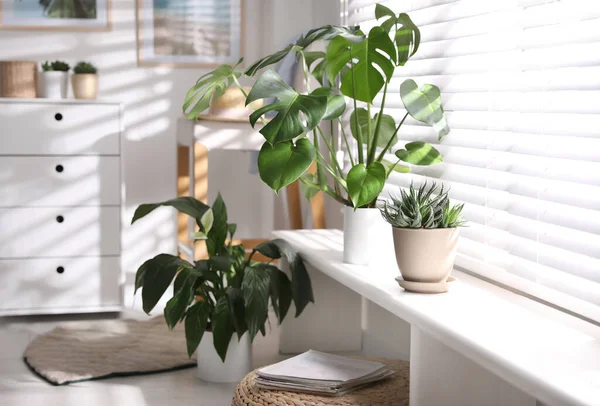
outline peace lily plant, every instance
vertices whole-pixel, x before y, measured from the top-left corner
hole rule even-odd
[[[355,208],[374,207],[386,180],[393,171],[405,173],[411,169],[403,163],[415,165],[431,165],[443,161],[440,153],[430,144],[418,141],[409,143],[394,151],[395,161],[387,161],[386,157],[396,145],[398,132],[409,115],[416,120],[431,126],[436,130],[440,139],[449,132],[443,111],[439,88],[428,84],[419,87],[411,78],[400,84],[400,95],[407,112],[399,123],[385,112],[387,94],[396,69],[402,68],[419,49],[420,31],[407,14],[396,15],[390,8],[377,4],[375,11],[376,18],[382,23],[365,33],[357,27],[324,26],[310,31],[282,50],[258,60],[244,71],[240,70],[241,59],[236,66],[223,65],[199,78],[197,82],[187,93],[182,110],[192,120],[209,108],[212,100],[221,95],[230,86],[236,86],[245,94],[247,105],[262,98],[267,104],[250,114],[250,124],[254,127],[259,120],[263,123],[259,131],[266,138],[258,156],[258,168],[261,179],[276,192],[299,179],[310,196],[320,190],[339,202]],[[304,75],[304,88],[300,91],[291,87],[270,67],[291,53],[295,54],[301,64]],[[332,135],[336,127],[340,128],[344,149],[350,161],[351,169],[345,172],[336,151]],[[253,78],[261,71],[248,94],[240,84],[241,76]],[[309,46],[318,41],[328,41],[326,52],[308,51]],[[351,134],[344,130],[342,116],[347,108],[351,108],[350,120]],[[380,109],[373,115],[374,99],[381,94]],[[315,89],[310,89],[310,75],[321,85]],[[314,161],[317,169],[315,176],[306,172]],[[324,146],[329,153],[321,154],[320,144]],[[350,142],[350,135],[356,140],[355,144]]]

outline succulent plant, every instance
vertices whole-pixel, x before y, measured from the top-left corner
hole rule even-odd
[[[43,71],[45,72],[49,71],[53,71],[54,70],[52,65],[49,61],[45,61],[41,66]]]
[[[424,228],[428,229],[443,228],[453,228],[463,226],[464,222],[461,217],[464,204],[450,206],[448,194],[442,186],[438,194],[435,194],[437,187],[435,183],[430,186],[425,183],[416,190],[412,183],[408,190],[400,189],[400,196],[391,196],[389,201],[384,201],[380,209],[382,215],[386,221],[396,228]]]
[[[78,62],[74,68],[74,73],[77,74],[96,74],[97,72],[97,68],[89,62],[85,62],[81,61],[83,62]]]
[[[70,68],[70,65],[65,62],[56,60],[58,61],[56,61],[52,62],[51,66],[53,71],[59,71],[68,72]]]

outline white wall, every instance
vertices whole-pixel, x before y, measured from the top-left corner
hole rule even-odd
[[[98,66],[100,75],[100,98],[119,101],[125,104],[125,123],[124,162],[126,194],[123,240],[123,262],[130,286],[136,269],[143,261],[159,252],[175,252],[175,225],[173,212],[161,209],[132,227],[128,225],[137,204],[173,198],[176,193],[176,152],[175,129],[176,120],[181,114],[181,106],[185,93],[203,71],[197,69],[141,68],[137,66],[136,45],[136,0],[112,0],[112,13],[113,29],[109,32],[14,31],[0,29],[0,60],[32,60],[39,61],[59,59],[72,63],[82,60],[90,61]],[[298,32],[322,23],[329,16],[335,17],[338,0],[246,0],[245,40],[246,60],[250,62],[284,44]],[[232,163],[231,171],[248,171],[248,163]],[[132,298],[129,290],[125,298]]]

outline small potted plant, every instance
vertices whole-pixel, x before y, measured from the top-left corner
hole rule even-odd
[[[78,62],[74,68],[74,73],[72,76],[72,82],[73,92],[76,99],[96,99],[98,91],[98,83],[97,68],[89,62]]]
[[[295,308],[295,317],[299,316],[309,302],[314,302],[310,278],[300,256],[283,240],[268,241],[257,246],[247,256],[243,245],[234,245],[233,241],[236,225],[228,223],[226,207],[220,195],[210,207],[191,197],[183,197],[160,203],[140,205],[135,211],[132,224],[160,206],[171,206],[195,219],[199,229],[193,238],[205,241],[209,258],[190,263],[175,255],[161,254],[145,262],[137,271],[135,282],[135,290],[141,289],[143,310],[149,314],[174,280],[172,297],[167,303],[163,313],[169,328],[184,322],[188,353],[190,357],[197,351],[198,377],[207,382],[238,382],[251,370],[251,343],[259,332],[265,335],[270,303],[279,322],[283,321],[293,301]],[[284,257],[289,264],[291,277],[272,264],[272,261]],[[268,263],[258,262],[252,258],[257,252],[271,259]]]
[[[435,182],[430,186],[424,184],[416,190],[411,183],[408,191],[401,189],[400,196],[392,196],[389,201],[383,201],[380,211],[383,217],[393,228],[393,236],[396,258],[402,277],[401,286],[407,290],[419,292],[447,292],[447,281],[452,270],[456,253],[460,227],[464,225],[461,215],[464,205],[450,205],[448,194],[443,187],[438,192]]]
[[[41,97],[52,99],[63,99],[67,98],[68,90],[68,72],[70,68],[69,64],[62,61],[57,61],[51,62],[45,61],[42,65],[41,83],[40,87],[41,93]]]

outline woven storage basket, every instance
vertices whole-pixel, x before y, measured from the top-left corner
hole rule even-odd
[[[248,374],[235,390],[231,406],[355,406],[409,406],[409,362],[385,359],[369,358],[369,360],[384,363],[397,372],[394,376],[386,380],[369,385],[364,388],[340,397],[317,396],[313,395],[284,391],[264,390],[257,387],[254,382],[255,372]]]
[[[0,96],[12,98],[35,98],[37,87],[37,63],[28,61],[0,61]]]

